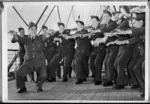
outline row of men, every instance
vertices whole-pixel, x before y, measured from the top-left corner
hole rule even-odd
[[[37,27],[32,21],[29,25],[29,36],[22,38],[15,33],[17,32],[10,32],[14,37],[13,39],[18,42],[24,44],[25,50],[25,60],[23,64],[16,73],[17,86],[20,88],[19,92],[23,92],[26,91],[25,83],[24,82],[23,77],[28,74],[36,70],[39,74],[37,86],[38,91],[42,91],[42,85],[46,77],[46,72],[50,83],[56,81],[56,70],[60,67],[59,63],[62,59],[64,62],[63,69],[64,71],[63,76],[63,80],[65,83],[68,79],[68,74],[71,73],[71,69],[75,70],[77,80],[75,84],[80,84],[86,81],[86,77],[88,73],[88,64],[94,78],[94,82],[96,86],[102,84],[102,77],[101,75],[103,63],[104,64],[107,78],[107,81],[103,82],[103,86],[112,86],[114,81],[115,83],[114,89],[123,89],[125,86],[125,68],[127,67],[130,76],[133,84],[132,88],[136,88],[140,86],[141,89],[144,90],[144,83],[142,75],[140,71],[142,71],[142,65],[144,62],[144,47],[145,25],[145,13],[133,13],[129,19],[121,14],[123,13],[117,12],[113,13],[115,21],[111,20],[112,16],[111,12],[107,11],[104,11],[103,18],[103,24],[100,24],[100,19],[96,16],[91,16],[92,22],[91,30],[87,31],[84,27],[84,22],[80,20],[76,21],[77,25],[77,31],[74,35],[70,35],[70,31],[65,29],[65,25],[62,23],[58,23],[59,31],[55,32],[51,30],[44,26],[43,27],[43,31],[42,36],[36,36]],[[44,55],[48,62],[47,69],[47,73],[45,70],[45,66]],[[44,48],[44,54],[42,53]]]

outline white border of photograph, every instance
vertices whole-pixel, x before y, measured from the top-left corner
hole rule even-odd
[[[98,101],[94,101],[78,100],[8,100],[8,76],[7,68],[8,70],[7,57],[7,45],[8,41],[7,34],[8,30],[7,29],[7,6],[5,5],[4,12],[3,10],[2,17],[2,101],[5,102],[40,102],[38,101],[43,102],[129,102],[127,103],[136,102],[146,102],[148,101],[149,93],[149,76],[148,78],[149,72],[148,73],[149,63],[149,38],[149,5],[147,1],[142,1],[142,0],[140,1],[132,1],[126,2],[128,1],[122,2],[116,1],[93,1],[95,2],[77,1],[78,2],[73,1],[69,2],[70,1],[64,1],[60,2],[58,1],[54,2],[48,1],[52,3],[52,4],[56,4],[60,5],[68,3],[70,5],[85,5],[90,3],[94,4],[96,2],[96,3],[100,3],[102,5],[145,5],[146,7],[146,36],[145,34],[146,41],[145,45],[146,49],[145,62],[145,89],[146,87],[145,92],[146,92],[145,99],[144,101],[130,101],[126,100],[122,101],[111,100],[107,101],[102,100]],[[28,2],[29,5],[47,5],[46,2]],[[22,2],[16,3],[18,2],[12,2],[10,3],[8,2],[4,4],[6,4],[10,6],[11,5],[18,5]]]

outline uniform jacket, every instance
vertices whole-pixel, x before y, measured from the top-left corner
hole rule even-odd
[[[136,57],[136,53],[140,53],[141,56],[145,56],[145,43],[146,42],[142,41],[142,39],[138,37],[134,37],[130,39],[129,40],[129,44],[135,44],[134,50],[133,54],[134,52],[133,57],[135,55]]]
[[[59,38],[61,38],[62,42],[63,43],[59,43],[58,41],[57,52],[57,53],[61,53],[63,57],[64,56],[65,56],[69,54],[74,54],[74,45],[73,41],[69,40],[67,40],[64,38],[63,38],[59,32],[58,30],[55,35]],[[69,35],[69,32],[65,30],[64,31],[62,34],[64,34]]]
[[[56,53],[57,46],[55,42],[54,44],[54,39],[55,35],[54,35],[52,36],[51,36],[48,38],[47,39],[44,43],[44,54],[46,58],[46,59],[50,59],[52,57],[49,55],[54,55],[52,54]]]
[[[104,24],[98,25],[99,26],[95,29],[100,29],[101,31],[102,32],[95,33],[95,34],[92,38],[94,39],[99,38],[103,38],[104,37],[103,33],[108,32],[108,33],[115,29],[117,26],[117,25],[115,21],[110,20],[108,24]],[[93,51],[96,52],[98,52],[99,53],[101,49],[102,49],[106,48],[105,43],[104,45],[103,43],[98,46],[100,47],[93,47]],[[110,40],[110,39],[109,38],[109,40]]]
[[[127,19],[123,20],[124,21],[120,24],[118,24],[114,25],[117,27],[115,29],[125,30],[129,28],[129,23]],[[128,39],[130,37],[126,36],[117,36],[119,37],[114,36],[113,37],[109,37],[106,43],[117,40],[117,39],[120,40]],[[119,46],[117,45],[112,45],[108,46],[108,51],[110,52],[114,52],[118,51]],[[113,29],[112,31],[114,31]]]
[[[139,37],[140,36],[145,35],[145,27],[140,27],[142,28],[137,28],[131,29],[132,33],[133,34],[130,34],[131,37],[135,37],[135,36]]]
[[[24,63],[22,64],[25,64],[29,67],[33,69],[33,70],[38,68],[41,67],[46,66],[46,61],[43,51],[44,46],[43,45],[43,39],[39,36],[35,36],[34,42],[33,40],[32,40],[30,36],[22,37],[21,37],[17,35],[14,37],[18,37],[19,38],[14,38],[14,40],[20,44],[23,44],[25,48],[25,50]]]
[[[87,55],[89,55],[91,51],[91,47],[92,48],[90,40],[86,37],[82,38],[76,38],[76,41],[77,45],[76,50],[81,52]],[[84,29],[80,31],[75,32],[77,33],[75,34],[80,34],[85,35],[83,34],[88,34],[88,31]]]
[[[19,58],[23,59],[25,54],[25,49],[23,44],[19,43]],[[13,43],[15,43],[16,42],[14,38],[10,41]],[[27,36],[26,34],[25,37]]]

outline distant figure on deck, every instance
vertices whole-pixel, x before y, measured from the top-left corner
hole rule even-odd
[[[64,23],[58,23],[58,27],[59,29],[55,34],[56,38],[55,36],[54,41],[58,43],[56,53],[52,60],[51,61],[49,67],[51,71],[50,70],[51,79],[50,77],[49,82],[56,82],[56,68],[57,70],[60,66],[60,63],[59,63],[63,58],[64,63],[63,68],[63,80],[61,81],[66,82],[68,81],[68,76],[71,69],[70,70],[72,59],[73,61],[73,54],[72,54],[74,50],[73,48],[72,50],[72,44],[70,44],[69,40],[67,40],[62,36],[64,35],[66,36],[70,34],[70,31],[69,30],[65,30],[65,26]]]
[[[90,41],[87,37],[82,38],[80,37],[76,37],[75,39],[77,46],[75,49],[74,59],[72,64],[73,68],[74,69],[76,74],[77,80],[75,84],[82,84],[84,80],[85,82],[86,80],[86,74],[87,70],[86,70],[87,68],[85,67],[86,65],[85,61],[87,61],[87,57],[89,57],[91,50],[92,47]],[[77,33],[76,31],[75,36],[79,34],[79,35],[84,36],[86,34],[88,34],[88,31],[84,29],[84,22],[82,21],[77,20],[76,22],[77,26]]]
[[[18,35],[17,34],[15,31],[9,31],[9,34],[13,35],[14,40],[19,43],[24,44],[25,50],[26,54],[25,52],[24,62],[20,68],[16,71],[16,82],[17,88],[21,89],[17,92],[19,93],[23,93],[27,91],[26,88],[24,79],[23,79],[26,75],[31,73],[35,71],[38,72],[39,76],[38,78],[38,82],[36,86],[37,90],[37,92],[41,92],[42,90],[42,86],[47,77],[46,62],[46,60],[43,51],[43,47],[44,49],[43,42],[49,37],[48,33],[45,37],[46,38],[42,38],[39,36],[37,36],[37,25],[32,22],[30,22],[28,26],[29,35],[25,37],[22,37]]]
[[[50,63],[54,56],[56,52],[57,46],[54,42],[55,34],[54,36],[54,32],[52,29],[51,32],[52,32],[50,36],[47,40],[47,41],[44,42],[44,54],[46,58],[47,62],[47,76],[48,74],[47,81],[50,77],[50,68],[48,67],[50,64]],[[43,25],[42,28],[42,35],[40,36],[46,35],[47,31],[48,31],[48,27]]]
[[[24,61],[25,49],[23,44],[19,43],[19,66],[21,66],[22,65]],[[25,33],[24,28],[20,27],[19,26],[18,30],[20,37],[24,37],[25,35]],[[14,38],[10,41],[13,43],[15,42]],[[27,77],[25,77],[24,80],[27,81]]]

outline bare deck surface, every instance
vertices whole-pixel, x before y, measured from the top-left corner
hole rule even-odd
[[[110,100],[129,101],[143,101],[144,99],[140,97],[140,92],[137,90],[130,89],[129,85],[124,88],[126,89],[118,90],[113,90],[112,87],[104,87],[101,85],[95,86],[92,81],[93,79],[89,77],[88,79],[87,77],[87,81],[80,85],[75,85],[75,78],[71,78],[67,81],[69,82],[62,82],[62,79],[57,79],[57,81],[56,82],[48,83],[50,82],[45,82],[43,86],[43,92],[37,92],[36,89],[36,84],[30,81],[26,82],[27,90],[27,92],[22,94],[18,94],[16,93],[17,91],[15,83],[15,80],[9,81],[8,86],[8,99],[11,100],[65,100],[78,100],[95,101]]]

